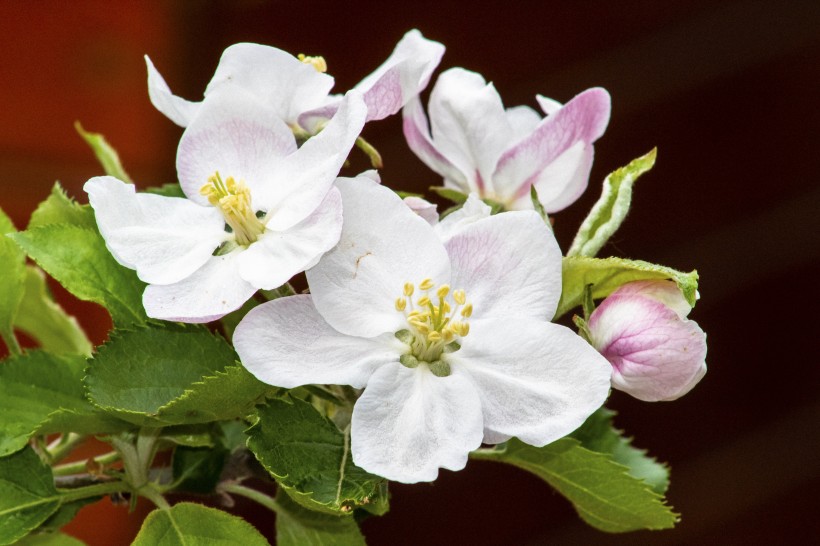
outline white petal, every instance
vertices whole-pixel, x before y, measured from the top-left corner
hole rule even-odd
[[[527,106],[519,106],[507,108],[506,113],[507,120],[512,130],[513,137],[513,141],[522,139],[530,134],[537,126],[541,122],[542,118],[535,110]]]
[[[212,257],[199,269],[186,279],[171,285],[149,285],[143,293],[143,304],[149,317],[166,320],[195,323],[207,322],[220,318],[226,314],[237,309],[254,294],[256,288],[240,278],[237,259],[241,251],[235,251],[225,255]]]
[[[225,239],[224,222],[219,212],[211,207],[202,207],[186,199],[160,196],[146,193],[137,193],[134,185],[125,183],[111,176],[103,176],[90,179],[83,188],[89,194],[89,201],[94,209],[97,223],[109,249],[118,262],[137,271],[139,278],[148,283],[165,284],[174,283],[187,277],[209,260],[213,252]]]
[[[387,60],[355,87],[363,93],[365,102],[368,107],[368,121],[382,119],[395,113],[413,97],[422,91],[427,85],[433,72],[440,61],[445,49],[440,43],[425,39],[419,31],[414,29],[406,33]]]
[[[542,446],[566,435],[582,424],[588,416],[603,404],[609,392],[610,365],[595,349],[569,329],[549,322],[507,317],[503,320],[485,320],[471,322],[471,331],[462,341],[462,348],[446,356],[452,367],[464,370],[472,379],[481,398],[486,436],[494,440],[503,439],[504,435],[515,436],[532,445]]]
[[[336,183],[342,194],[344,211],[344,224],[338,245],[324,256],[316,266],[307,271],[307,278],[316,307],[324,318],[338,331],[351,335],[373,337],[385,332],[395,332],[406,327],[406,321],[403,314],[395,310],[395,301],[402,293],[404,282],[417,284],[428,277],[437,283],[447,283],[450,275],[449,261],[443,246],[429,224],[410,210],[394,192],[365,177],[352,179],[338,179]]]
[[[666,280],[648,280],[644,281],[636,281],[624,284],[610,295],[617,296],[637,295],[651,298],[661,303],[675,311],[682,320],[688,315],[692,308],[686,300],[682,293],[674,281]]]
[[[369,339],[340,334],[326,323],[316,310],[309,295],[298,295],[270,301],[251,310],[238,325],[233,336],[233,343],[244,366],[261,381],[273,385],[288,388],[309,384],[327,384],[350,385],[356,388],[364,387],[374,370],[384,364],[396,362],[405,346],[391,334]]]
[[[455,211],[449,214],[436,225],[435,229],[442,242],[445,243],[453,236],[468,226],[482,219],[487,218],[491,215],[491,208],[478,197],[477,194],[471,193],[462,207]]]
[[[534,183],[539,200],[547,213],[551,214],[564,209],[576,201],[583,193],[587,187],[594,156],[594,147],[579,141],[564,152],[539,173]],[[532,208],[531,198],[528,189],[522,187],[521,202],[525,202],[524,209]]]
[[[428,167],[442,176],[456,189],[462,192],[477,191],[475,187],[471,188],[467,178],[448,158],[443,155],[431,138],[427,118],[418,97],[413,97],[403,109],[403,130],[408,146]]]
[[[540,95],[536,95],[536,101],[538,102],[539,106],[546,115],[551,115],[560,109],[564,105],[558,101],[548,97],[538,94]]]
[[[146,54],[145,58],[148,74],[148,87],[149,97],[152,103],[158,110],[175,123],[182,127],[187,127],[197,113],[201,103],[191,102],[176,96],[172,94],[168,85],[154,66],[150,59]]]
[[[237,88],[254,95],[257,99],[274,111],[276,116],[288,123],[296,122],[299,114],[322,104],[334,83],[333,78],[300,61],[288,53],[273,47],[250,43],[239,43],[229,47],[224,51],[214,75],[205,92],[206,97],[227,87],[232,92]]]
[[[215,172],[219,172],[223,180],[231,177],[248,185],[255,210],[267,209],[266,196],[268,187],[272,182],[271,177],[282,157],[295,151],[296,144],[292,131],[278,118],[273,110],[264,107],[249,95],[236,90],[230,93],[213,94],[203,103],[199,113],[183,134],[178,148],[176,165],[180,184],[189,199],[202,204],[208,204],[207,199],[198,192]]]
[[[451,237],[445,244],[450,257],[452,270],[451,285],[453,289],[465,289],[468,301],[473,304],[475,318],[498,318],[510,316],[529,317],[547,320],[553,316],[561,293],[561,252],[551,231],[535,211],[515,211],[495,215],[472,223]]]
[[[325,199],[316,211],[299,223],[283,232],[267,229],[257,242],[250,245],[239,257],[240,267],[239,271],[242,278],[258,289],[272,289],[282,285],[295,275],[305,270],[317,261],[321,255],[329,250],[338,242],[343,223],[341,195],[337,189],[331,188]]]
[[[319,134],[310,138],[294,153],[281,159],[277,165],[272,182],[268,189],[270,197],[264,199],[270,204],[267,225],[272,229],[280,231],[291,227],[305,218],[317,208],[324,199],[342,167],[364,124],[366,109],[359,93],[351,90],[345,97],[337,113]]]
[[[454,373],[447,377],[436,377],[425,366],[410,369],[396,363],[380,367],[369,380],[363,395],[355,404],[352,419],[351,444],[354,463],[366,470],[391,480],[406,483],[435,480],[439,469],[460,470],[466,465],[469,452],[480,447],[482,435],[481,403],[469,379],[462,374]]]

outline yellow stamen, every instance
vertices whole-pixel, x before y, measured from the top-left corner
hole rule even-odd
[[[406,308],[407,302],[408,301],[404,298],[397,298],[395,303],[395,307],[397,311],[402,311]]]
[[[450,286],[445,284],[438,288],[437,293],[436,291],[437,297],[441,299],[445,298],[448,294],[450,290]]]
[[[464,305],[466,301],[466,294],[464,290],[460,289],[459,290],[455,290],[453,293],[453,298],[456,303],[460,305]]]
[[[472,314],[473,310],[472,302],[468,304],[462,309],[460,314],[465,318],[469,318]]]
[[[320,56],[307,56],[301,53],[297,55],[298,60],[306,64],[308,64],[314,67],[314,69],[321,73],[327,72],[327,64],[324,58]]]
[[[430,298],[426,296],[422,296],[417,302],[417,304],[421,307],[427,307],[430,303]]]
[[[426,291],[431,289],[434,285],[433,280],[429,278],[425,278],[419,285],[419,288]]]
[[[220,209],[227,225],[231,227],[237,244],[246,246],[256,241],[265,229],[264,225],[257,217],[251,205],[251,198],[250,189],[241,181],[237,182],[233,177],[229,177],[224,182],[218,171],[200,188],[200,194],[206,197],[210,204]]]
[[[404,284],[404,286],[403,291],[404,295],[409,297],[413,295],[414,291],[414,285],[408,282]]]

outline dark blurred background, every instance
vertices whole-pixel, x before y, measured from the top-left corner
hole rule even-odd
[[[175,148],[182,131],[153,109],[147,97],[143,56],[148,53],[175,93],[198,101],[225,47],[240,40],[265,43],[291,52],[324,55],[342,93],[382,62],[405,31],[414,27],[448,47],[440,67],[464,66],[494,82],[507,105],[534,104],[537,92],[564,102],[589,86],[606,86],[614,100],[608,133],[598,143],[589,191],[575,205],[555,216],[558,241],[566,249],[609,172],[657,145],[657,167],[637,184],[631,216],[602,254],[642,259],[700,273],[702,299],[691,315],[709,335],[708,374],[694,391],[674,403],[644,404],[615,391],[609,404],[620,412],[615,423],[672,468],[671,503],[684,516],[676,530],[611,536],[587,528],[564,500],[545,484],[518,469],[473,461],[463,473],[446,472],[432,485],[392,486],[392,510],[387,516],[366,521],[362,527],[371,545],[432,544],[510,545],[575,544],[804,544],[820,537],[816,497],[820,482],[817,323],[820,191],[820,4],[817,0],[771,1],[624,1],[457,2],[421,0],[406,3],[289,1],[113,2],[102,0],[25,2],[5,0],[0,5],[0,204],[21,229],[56,179],[83,202],[82,184],[101,170],[73,128],[75,119],[108,137],[134,179],[143,187],[174,181]],[[367,125],[364,134],[384,155],[383,182],[397,188],[420,191],[441,181],[406,149],[399,116]],[[128,544],[140,521],[106,502],[84,510],[68,530],[93,545]],[[104,340],[108,326],[105,312],[56,290],[64,303],[81,318],[96,343]],[[272,537],[273,517],[262,513],[253,522]]]

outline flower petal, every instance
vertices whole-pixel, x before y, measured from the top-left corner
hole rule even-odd
[[[549,320],[554,314],[561,292],[561,252],[551,231],[535,211],[514,211],[491,216],[468,225],[449,239],[445,245],[451,260],[452,273],[451,284],[454,289],[464,289],[474,309],[473,314],[475,318],[528,317]]]
[[[281,159],[273,176],[273,181],[266,189],[264,200],[269,204],[267,226],[278,231],[288,229],[304,219],[317,208],[324,199],[331,187],[364,125],[366,110],[360,94],[355,91],[349,91],[336,114],[319,134],[310,138],[294,153]]]
[[[527,106],[517,106],[506,109],[506,118],[512,130],[513,138],[513,142],[529,136],[536,128],[543,118],[534,110]]]
[[[446,216],[436,225],[435,229],[442,242],[445,243],[454,235],[466,227],[482,219],[487,218],[491,215],[491,207],[486,204],[475,194],[471,193],[462,207]]]
[[[539,199],[547,213],[551,214],[564,209],[576,201],[587,188],[594,156],[594,147],[579,140],[539,173],[534,183]],[[529,188],[522,187],[519,201],[512,207],[527,209],[533,208]]]
[[[295,123],[299,114],[322,104],[334,84],[334,80],[331,76],[319,72],[312,66],[302,62],[290,54],[277,48],[251,43],[238,43],[227,48],[223,53],[216,71],[205,92],[206,97],[226,87],[233,93],[235,88],[251,94],[258,100],[273,110],[276,116],[288,123]]]
[[[315,267],[307,271],[307,278],[316,307],[328,323],[341,333],[365,337],[373,337],[385,332],[395,332],[406,327],[406,318],[394,308],[396,298],[402,295],[404,282],[419,283],[428,277],[438,284],[448,282],[450,275],[449,260],[443,246],[430,225],[409,209],[395,193],[366,177],[361,176],[354,179],[337,179],[337,186],[342,193],[344,212],[344,224],[338,245],[326,254]]]
[[[237,309],[256,292],[256,288],[240,278],[238,268],[238,258],[242,251],[235,251],[224,255],[211,257],[205,264],[190,276],[177,283],[166,285],[149,285],[145,290],[143,296],[143,304],[149,317],[173,321],[196,323],[208,322],[220,318],[228,313]]]
[[[465,174],[437,149],[430,136],[428,121],[418,97],[413,97],[403,109],[403,130],[408,146],[428,167],[446,179],[458,189],[466,191],[470,188]]]
[[[312,303],[310,295],[297,295],[267,302],[251,310],[238,325],[233,336],[233,342],[243,364],[252,374],[265,383],[286,388],[291,388],[308,384],[327,384],[350,385],[356,388],[364,387],[372,373],[380,366],[397,361],[405,346],[391,334],[369,339],[340,334],[324,321]]]
[[[245,182],[250,187],[254,210],[266,209],[264,192],[271,181],[271,174],[285,155],[293,153],[296,149],[296,142],[292,132],[273,110],[264,107],[249,95],[236,90],[229,93],[211,94],[196,117],[184,132],[179,145],[176,164],[180,185],[187,196],[197,203],[208,204],[207,199],[198,192],[217,171],[225,179],[232,177]]]
[[[272,289],[282,285],[295,275],[305,270],[338,242],[343,224],[341,195],[337,189],[332,188],[317,210],[299,223],[283,232],[267,229],[257,242],[250,245],[239,257],[239,270],[241,277],[255,287],[262,289]]]
[[[421,217],[431,225],[434,226],[438,223],[439,217],[437,210],[437,205],[419,197],[413,196],[406,196],[403,200],[408,207],[414,212]]]
[[[438,65],[445,49],[442,44],[426,39],[418,30],[414,29],[405,34],[386,61],[354,87],[363,93],[368,109],[367,120],[379,120],[395,113],[413,97],[418,95],[427,85],[433,72]]]
[[[692,308],[686,300],[681,291],[674,281],[666,280],[646,280],[644,281],[635,281],[624,284],[611,294],[614,296],[626,296],[637,295],[651,298],[665,305],[675,311],[682,320],[688,315]]]
[[[169,87],[163,78],[157,70],[148,56],[146,54],[145,58],[148,74],[148,87],[149,97],[154,107],[179,126],[183,127],[187,127],[197,113],[201,103],[192,102],[176,96],[172,94]]]
[[[592,88],[578,95],[561,108],[546,117],[530,135],[505,151],[498,161],[497,167],[493,175],[493,180],[497,187],[511,188],[513,194],[522,195],[538,178],[540,173],[565,152],[578,142],[591,144],[603,134],[609,119],[610,109],[610,97],[604,89]],[[565,183],[574,180],[570,177]]]
[[[481,403],[468,377],[457,372],[445,377],[436,377],[424,366],[410,369],[396,363],[382,366],[372,375],[362,396],[355,404],[352,417],[351,444],[354,463],[366,470],[391,480],[406,483],[435,480],[439,469],[460,470],[466,465],[469,452],[479,447],[482,439]]]
[[[696,322],[680,318],[675,311],[655,299],[637,295],[610,295],[593,313],[588,322],[592,343],[612,365],[612,386],[644,401],[674,400],[689,391],[703,376],[706,370],[706,337]]]
[[[148,283],[163,284],[175,283],[189,276],[211,258],[212,253],[226,237],[223,220],[219,212],[211,207],[202,207],[186,199],[160,196],[146,193],[137,193],[134,185],[125,183],[111,176],[103,176],[90,179],[83,188],[89,194],[89,201],[95,211],[96,220],[108,248],[119,263],[136,270],[139,278]]]
[[[481,320],[471,322],[471,331],[462,341],[462,348],[446,356],[452,368],[463,369],[473,381],[481,399],[484,418],[485,439],[496,441],[507,436],[516,436],[530,445],[542,446],[566,435],[582,424],[588,416],[603,404],[608,395],[610,368],[606,360],[585,341],[567,328],[544,321],[507,317],[503,320]]]

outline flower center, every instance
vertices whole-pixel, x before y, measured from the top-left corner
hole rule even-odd
[[[265,229],[264,225],[256,215],[251,206],[251,199],[250,190],[243,181],[236,182],[233,177],[229,177],[224,182],[217,171],[200,190],[200,194],[206,197],[211,204],[220,209],[227,225],[232,229],[237,245],[247,246],[256,241]]]
[[[395,300],[395,309],[405,315],[409,328],[395,333],[396,337],[408,345],[410,352],[401,356],[400,362],[407,367],[414,368],[424,362],[434,374],[441,377],[450,375],[450,365],[440,357],[445,353],[454,352],[460,348],[459,340],[469,334],[469,325],[466,320],[472,315],[473,305],[467,302],[464,290],[451,291],[450,286],[445,284],[437,287],[429,277],[418,284],[419,297],[414,302],[413,297],[416,292],[416,286],[408,282],[404,284],[402,296]]]
[[[320,56],[307,56],[301,53],[297,55],[297,59],[303,63],[308,64],[314,67],[317,72],[323,73],[327,72],[327,64],[324,58]]]

